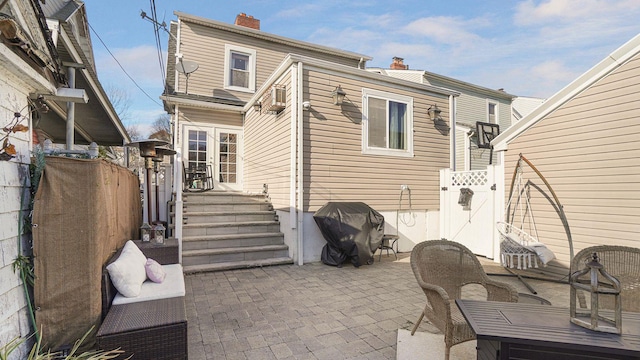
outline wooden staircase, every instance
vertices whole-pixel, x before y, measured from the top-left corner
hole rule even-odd
[[[201,193],[183,192],[182,260],[185,273],[203,272],[294,263],[288,254],[288,246],[284,244],[284,236],[280,231],[280,226],[276,213],[268,199],[263,195],[250,195],[238,192],[209,191]]]

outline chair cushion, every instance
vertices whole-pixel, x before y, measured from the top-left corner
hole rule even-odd
[[[185,296],[185,285],[182,266],[178,264],[161,265],[166,275],[165,280],[161,283],[157,283],[150,281],[146,281],[142,284],[140,294],[135,297],[125,297],[118,293],[113,300],[113,305],[118,305],[137,302],[161,299],[183,296]]]
[[[125,297],[137,297],[140,293],[142,284],[147,278],[145,266],[147,260],[145,256],[133,241],[129,240],[125,244],[117,260],[113,262],[106,267],[112,282],[118,293]]]

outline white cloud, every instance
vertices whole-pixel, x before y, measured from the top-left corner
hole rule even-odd
[[[532,0],[528,0],[518,4],[514,16],[516,23],[523,25],[534,25],[539,26],[545,24],[577,23],[596,20],[607,23],[611,22],[612,18],[616,18],[620,16],[626,16],[639,10],[640,8],[640,1],[636,0],[613,1],[605,0],[547,0],[540,2]]]
[[[469,30],[479,26],[484,26],[484,21],[480,19],[474,19],[468,20],[458,17],[437,16],[439,17],[428,17],[419,19],[411,22],[402,28],[401,32],[407,34],[414,36],[425,37],[440,43],[453,45],[472,44],[482,40],[481,36]]]

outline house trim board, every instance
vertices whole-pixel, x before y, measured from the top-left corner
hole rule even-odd
[[[638,35],[617,49],[604,59],[565,87],[553,95],[546,101],[518,122],[507,129],[492,141],[495,151],[506,151],[509,143],[515,139],[528,129],[543,119],[548,115],[603,78],[613,71],[631,60],[636,54],[640,53],[640,35]]]

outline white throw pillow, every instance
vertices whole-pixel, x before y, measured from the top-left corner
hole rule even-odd
[[[139,295],[142,283],[146,280],[146,274],[145,265],[147,260],[145,256],[133,241],[129,240],[125,244],[121,253],[117,260],[110,264],[106,267],[113,284],[120,294],[126,297],[135,297]]]

